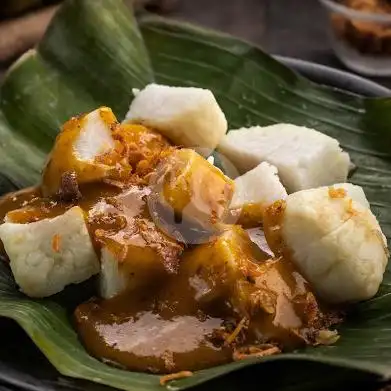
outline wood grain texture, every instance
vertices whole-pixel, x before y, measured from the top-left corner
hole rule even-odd
[[[248,40],[262,46],[267,52],[310,61],[345,70],[348,70],[335,56],[329,42],[327,30],[327,21],[319,0],[185,0],[180,0],[175,10],[170,16],[226,32]],[[391,78],[371,78],[375,81],[391,88]]]
[[[39,42],[44,34],[49,23],[57,9],[59,6],[51,6],[46,8],[45,8],[15,19],[5,21],[0,24],[0,62],[4,62],[14,58],[16,56],[21,54]]]
[[[327,34],[327,22],[321,6],[318,0],[183,0],[165,0],[171,17],[181,19],[226,32],[248,40],[260,45],[269,53],[278,54],[311,61],[337,68],[346,69],[335,56],[330,46]],[[1,47],[6,35],[0,33],[0,74],[9,65],[1,61]],[[391,88],[391,78],[372,78],[376,81]],[[129,5],[135,0],[125,0]]]

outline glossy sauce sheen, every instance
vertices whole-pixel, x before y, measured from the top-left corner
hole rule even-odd
[[[311,292],[308,285],[302,276],[296,272],[292,265],[288,261],[281,259],[267,261],[263,267],[263,274],[257,278],[257,285],[263,288],[262,293],[266,304],[264,313],[255,317],[252,321],[251,325],[256,335],[261,335],[273,339],[277,339],[284,342],[284,348],[294,348],[298,345],[302,344],[301,337],[297,335],[303,327],[308,327],[308,324],[302,303],[306,303],[307,295]]]
[[[118,363],[131,370],[142,371],[150,371],[156,373],[167,373],[190,369],[195,370],[209,367],[230,361],[232,353],[230,348],[214,344],[213,333],[223,325],[223,319],[206,315],[198,310],[198,314],[188,310],[184,313],[176,308],[173,302],[168,303],[161,301],[158,295],[147,298],[140,297],[136,298],[126,295],[103,301],[94,301],[80,305],[75,312],[76,323],[81,337],[91,353],[95,356],[110,361]],[[188,298],[177,295],[177,300],[184,302]]]
[[[324,328],[322,315],[310,287],[280,250],[278,227],[282,220],[283,207],[266,216],[265,229],[269,243],[278,258],[274,259],[255,245],[242,227],[220,223],[225,218],[233,191],[232,182],[193,151],[172,149],[162,137],[141,126],[115,128],[114,132],[127,148],[117,148],[115,154],[102,157],[102,162],[108,166],[126,152],[128,167],[140,181],[119,182],[120,175],[114,176],[116,180],[79,184],[77,191],[82,197],[70,202],[61,202],[58,197],[42,198],[40,189],[29,189],[0,199],[0,218],[16,223],[30,223],[60,215],[74,205],[79,205],[85,212],[87,226],[96,250],[103,260],[105,256],[113,259],[126,284],[115,297],[101,293],[107,300],[94,298],[78,306],[74,318],[79,335],[87,350],[97,358],[132,370],[162,373],[201,369],[232,361],[234,353],[238,348],[272,342],[282,350],[311,342],[309,331]],[[176,236],[162,232],[161,214],[153,218],[148,200],[161,199],[163,207],[169,205],[175,213],[184,215],[190,222],[209,229],[208,241],[185,247]],[[50,193],[58,188],[58,170],[62,170],[61,164],[75,165],[74,156],[70,154],[62,163],[55,160],[55,148],[48,172],[49,183],[45,190]],[[179,173],[167,179],[163,165],[161,186],[156,189],[146,185],[146,178],[153,173],[165,153],[167,168]],[[65,146],[75,138],[77,127],[83,123],[83,118],[70,120],[58,141],[65,138]],[[249,215],[259,217],[262,213],[254,206]],[[61,153],[61,147],[57,145],[57,153]],[[110,116],[106,122],[115,122]]]
[[[36,187],[31,187],[0,197],[0,224],[4,222],[4,219],[8,212],[18,209],[22,207],[36,199],[41,196],[40,189]],[[2,241],[0,239],[0,255],[6,256],[6,255]]]
[[[320,329],[326,329],[332,325],[339,323],[342,321],[341,313],[336,309],[329,308],[322,303],[318,303],[309,284],[296,269],[292,260],[291,250],[285,244],[282,233],[284,215],[287,203],[283,200],[279,200],[265,210],[264,217],[264,232],[268,243],[275,256],[282,260],[288,273],[286,273],[284,279],[290,291],[293,295],[291,305],[296,310],[297,314],[301,314],[302,325],[307,325],[303,333],[298,334],[303,338],[305,342],[309,343],[308,338],[313,338],[314,332]],[[287,287],[280,286],[279,291],[286,292]],[[266,274],[265,284],[270,284],[271,279],[268,279]],[[297,328],[294,333],[297,335]]]
[[[8,212],[18,209],[24,206],[29,203],[33,200],[41,196],[39,188],[32,187],[25,189],[21,190],[14,193],[8,194],[0,198],[0,222],[3,222],[4,218]]]
[[[267,255],[254,248],[263,262],[259,265],[253,264],[249,273],[255,276],[257,289],[249,283],[246,287],[250,293],[261,292],[264,306],[251,317],[246,333],[241,335],[240,343],[226,344],[224,339],[231,333],[226,330],[226,319],[236,324],[241,315],[233,309],[235,302],[231,301],[231,285],[243,277],[229,273],[227,269],[221,269],[215,264],[214,253],[208,259],[208,245],[194,253],[190,251],[185,254],[179,271],[177,275],[167,277],[162,287],[148,290],[148,297],[137,294],[124,294],[106,301],[94,300],[79,306],[75,314],[76,324],[83,341],[93,355],[109,361],[119,363],[128,369],[164,373],[201,369],[231,361],[235,349],[241,345],[262,343],[271,340],[276,341],[288,348],[293,348],[303,344],[302,338],[297,334],[301,328],[308,326],[300,303],[305,302],[308,286],[304,279],[287,264],[281,260],[267,261]],[[242,258],[250,255],[242,248]]]
[[[82,130],[86,125],[87,119],[87,114],[72,118],[65,123],[57,137],[53,148],[50,154],[42,175],[42,191],[43,195],[48,196],[56,194],[61,184],[61,178],[63,173],[69,171],[75,172],[78,178],[79,184],[101,180],[107,176],[111,168],[103,164],[92,164],[88,161],[81,160],[75,152],[76,141],[79,137]],[[108,127],[116,126],[117,122],[115,117],[110,108],[103,107],[97,110],[97,117]]]
[[[80,305],[75,312],[75,322],[81,339],[90,353],[99,358],[131,370],[165,373],[187,370],[197,370],[229,362],[236,348],[241,345],[261,343],[272,340],[287,348],[294,348],[304,342],[297,334],[301,328],[307,326],[301,305],[310,290],[304,279],[298,274],[290,263],[281,259],[271,260],[269,256],[247,240],[247,234],[239,228],[235,228],[232,243],[229,238],[217,245],[218,239],[185,252],[178,274],[171,275],[160,271],[158,283],[147,288],[148,297],[143,296],[144,290],[127,292],[109,300],[95,299]],[[129,242],[129,238],[121,240],[136,218],[148,218],[149,214],[145,199],[149,192],[147,188],[131,186],[124,190],[108,185],[87,185],[81,188],[83,196],[77,203],[86,211],[88,227],[99,251],[103,242],[114,249]],[[3,215],[10,209],[22,207],[20,211],[8,213],[8,217],[19,223],[31,222],[60,214],[73,205],[56,202],[48,202],[36,198],[36,189],[15,196],[1,205]],[[240,344],[226,344],[224,340],[229,333],[224,327],[227,319],[235,325],[244,315],[250,319],[245,336],[241,337]],[[238,280],[241,284],[234,289],[243,289],[244,298],[253,294],[258,295],[261,304],[253,314],[240,311],[248,305],[241,302],[241,296],[232,301],[233,287]],[[239,263],[239,269],[231,273],[219,260],[233,256]],[[276,213],[272,226],[281,220],[281,215]],[[252,282],[243,279],[245,274]],[[149,278],[150,268],[144,278]],[[226,337],[220,337],[223,329]]]

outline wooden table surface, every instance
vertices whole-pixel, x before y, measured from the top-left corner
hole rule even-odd
[[[328,24],[323,8],[318,0],[180,0],[175,11],[169,15],[233,34],[249,40],[262,46],[269,53],[298,58],[346,70],[342,63],[336,58],[330,46],[327,30]],[[391,78],[373,78],[371,79],[391,88]]]
[[[327,21],[319,0],[166,0],[167,2],[176,1],[176,7],[167,16],[188,21],[230,33],[248,40],[260,45],[269,53],[303,59],[341,69],[346,69],[334,55],[330,45],[327,33]],[[391,88],[391,77],[381,79],[371,79]],[[9,64],[0,64],[0,78],[2,74]],[[133,0],[124,0],[128,3]]]

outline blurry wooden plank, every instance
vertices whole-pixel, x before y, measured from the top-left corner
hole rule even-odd
[[[7,61],[14,58],[28,49],[34,46],[41,38],[45,32],[48,25],[58,7],[59,6],[52,6],[30,13],[25,16],[5,21],[0,24],[0,62]]]
[[[139,8],[151,2],[157,2],[158,12],[169,13],[167,16],[184,20],[230,33],[261,45],[270,53],[300,58],[335,67],[345,69],[332,52],[327,35],[327,22],[318,0],[123,0],[130,6],[136,1]],[[8,57],[1,54],[8,51],[13,59],[16,55],[14,50],[4,49],[4,39],[13,42],[4,36],[5,31],[0,22],[0,81],[1,79],[1,70],[5,70],[9,63],[4,61]],[[391,78],[371,78],[391,88]],[[268,3],[266,14],[264,14],[265,6],[264,2]],[[4,0],[0,0],[0,8],[4,6]],[[24,50],[19,48],[19,53]],[[30,42],[31,47],[35,44]],[[16,0],[6,0],[11,2]]]
[[[49,23],[59,5],[43,8],[38,10],[10,20],[6,20],[0,23],[0,62],[7,62],[15,58],[28,49],[36,45],[40,40],[44,34]],[[165,13],[170,12],[180,0],[127,0],[126,3],[130,6],[134,5],[138,8],[149,6],[153,7],[154,11]],[[33,2],[16,0],[14,12],[24,6],[31,5],[35,2],[36,5],[42,4],[50,0],[37,1],[33,0]],[[5,6],[8,2],[4,4],[0,1],[0,9]]]

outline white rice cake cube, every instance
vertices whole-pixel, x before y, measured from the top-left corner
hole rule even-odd
[[[218,151],[235,165],[239,172],[244,173],[252,169],[262,162],[265,161],[277,167],[280,178],[289,193],[307,189],[346,181],[350,165],[349,155],[340,148],[338,141],[315,130],[290,124],[278,124],[264,127],[257,126],[230,131],[219,144]]]
[[[118,124],[116,118],[111,110],[106,107],[101,107],[89,113],[78,117],[72,118],[64,124],[61,131],[57,137],[53,148],[43,171],[42,184],[43,196],[49,196],[55,194],[60,189],[62,176],[64,173],[75,172],[78,184],[86,183],[100,180],[106,177],[112,168],[96,159],[104,155],[113,150],[115,146],[115,142],[112,136],[112,129]]]
[[[173,87],[155,84],[150,84],[137,93],[131,104],[124,123],[138,123],[156,130],[169,139],[176,145],[192,148],[198,148],[197,151],[206,156],[216,147],[227,131],[227,121],[212,92],[206,89],[190,87]]]
[[[266,162],[265,161],[243,175],[234,179],[235,189],[232,201],[230,205],[231,209],[241,208],[247,204],[257,204],[263,207],[267,207],[277,200],[284,199],[288,196],[285,189],[279,180],[277,168]]]
[[[26,224],[19,224],[7,222],[0,226],[0,238],[4,245],[7,254],[10,260],[10,266],[16,281],[22,291],[27,295],[33,297],[46,297],[62,291],[68,284],[79,283],[88,279],[99,272],[100,266],[99,261],[96,255],[86,226],[82,209],[74,206],[61,216]]]
[[[339,184],[334,186],[305,190],[289,195],[286,200],[286,204],[280,224],[282,240],[274,241],[273,236],[276,227],[269,226],[268,221],[273,221],[273,215],[270,220],[267,213],[273,213],[271,208],[267,210],[264,228],[267,233],[272,234],[266,236],[273,251],[277,254],[283,252],[284,256],[288,256],[296,265],[305,278],[309,281],[317,293],[325,302],[336,303],[352,302],[369,299],[375,295],[382,281],[389,255],[387,248],[387,242],[376,218],[367,206],[368,202],[358,186],[346,184]],[[283,248],[277,248],[283,242]]]

